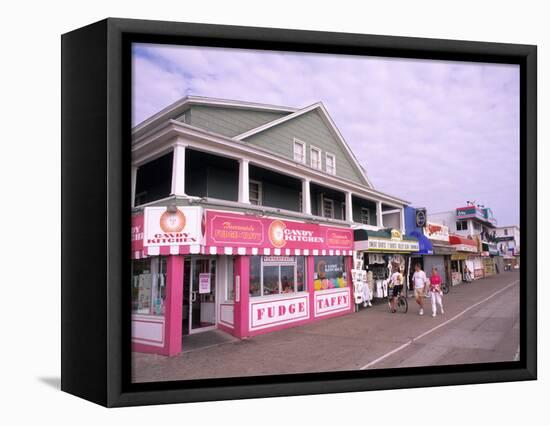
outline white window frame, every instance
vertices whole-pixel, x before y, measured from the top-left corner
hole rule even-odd
[[[456,225],[457,231],[465,231],[469,230],[469,227],[467,221],[456,221]],[[461,223],[461,229],[458,228],[458,224]],[[464,224],[466,225],[465,230],[464,228]]]
[[[293,143],[293,157],[294,161],[302,164],[306,164],[306,143],[298,139],[294,138]],[[301,145],[302,147],[302,157],[304,157],[300,160],[296,158],[296,153],[295,149],[296,145]]]
[[[336,158],[334,154],[327,152],[325,154],[325,169],[327,173],[332,175],[336,175]],[[329,169],[328,157],[332,157],[333,161],[333,169],[331,172]]]
[[[225,256],[228,258],[225,262],[224,275],[225,273],[225,279],[223,284],[224,288],[224,301],[230,303],[235,303],[235,291],[234,268],[234,256]],[[229,295],[229,284],[231,281],[233,288],[233,296],[232,299]],[[216,268],[219,268],[219,262],[216,266]]]
[[[322,170],[322,150],[319,148],[315,146],[311,145],[310,148],[310,166],[316,170]],[[319,154],[318,159],[318,164],[316,167],[313,163],[313,151],[315,151]]]
[[[303,259],[304,265],[303,291],[298,291],[298,279],[297,275],[298,271],[298,258],[301,256],[292,256],[295,261],[284,261],[264,262],[264,256],[260,256],[260,296],[250,296],[251,298],[260,297],[280,297],[285,294],[282,291],[281,270],[281,266],[292,266],[294,269],[293,273],[294,287],[292,294],[308,292],[307,281],[307,260]],[[272,295],[264,295],[264,266],[270,266],[277,267],[279,276],[278,283],[278,294]]]
[[[363,207],[361,207],[361,213],[360,220],[362,224],[370,224],[370,209]],[[366,222],[363,220],[365,212],[367,220]]]
[[[258,204],[255,204],[261,206],[263,202],[262,182],[260,181],[250,179],[249,181],[249,185],[252,184],[257,184],[258,186]],[[249,191],[249,201],[252,205],[253,204],[251,199],[250,196],[250,188]]]
[[[330,202],[331,206],[332,214],[329,218],[334,219],[334,213],[335,215],[334,206],[334,200],[323,196],[321,200],[321,216],[327,218],[327,216],[325,216],[325,201],[326,201]]]

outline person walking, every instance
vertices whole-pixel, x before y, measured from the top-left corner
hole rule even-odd
[[[429,280],[430,282],[430,291],[432,310],[432,317],[436,317],[437,313],[437,305],[439,305],[441,314],[444,314],[444,311],[442,301],[442,292],[441,285],[442,281],[440,276],[436,267],[432,268],[431,276]]]
[[[464,268],[464,281],[468,283],[470,283],[472,281],[471,274],[469,270],[467,265],[465,263]]]
[[[390,301],[391,308],[391,312],[394,313],[396,312],[396,302],[397,298],[402,291],[403,287],[403,276],[399,271],[398,267],[394,267],[393,272],[390,278],[390,287],[389,291],[391,291],[391,303]]]
[[[419,315],[423,315],[424,311],[423,309],[424,305],[424,290],[426,286],[427,280],[428,282],[425,272],[421,268],[420,264],[416,262],[415,267],[415,271],[412,278],[413,279],[415,300],[419,307],[419,312],[418,310]]]

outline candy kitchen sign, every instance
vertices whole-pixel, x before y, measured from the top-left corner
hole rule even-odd
[[[432,240],[442,241],[449,242],[449,228],[446,226],[429,222],[427,223],[423,230],[425,236]]]
[[[353,234],[351,229],[327,227],[322,225],[297,222],[271,218],[267,218],[213,211],[206,211],[206,242],[208,246],[269,248],[282,249],[316,249],[353,250]]]
[[[200,244],[203,244],[203,227],[201,223],[203,216],[201,207],[192,207],[170,206],[168,207],[147,207],[144,209],[143,222],[143,246],[148,247],[174,246]]]

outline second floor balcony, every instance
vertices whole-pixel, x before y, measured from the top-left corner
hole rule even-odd
[[[223,156],[211,151],[197,149],[175,144],[173,149],[142,164],[134,164],[132,176],[133,207],[162,203],[172,198],[239,209],[258,211],[264,214],[280,214],[305,220],[338,222],[375,229],[389,227],[404,230],[403,206],[341,188],[320,179],[312,179],[289,170],[280,170],[276,164],[270,165],[262,164],[246,159]]]

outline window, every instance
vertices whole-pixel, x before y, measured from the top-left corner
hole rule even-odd
[[[369,213],[370,215],[369,209],[365,208],[361,208],[361,212],[360,223],[365,224],[369,224]]]
[[[320,149],[317,148],[312,146],[310,149],[310,154],[311,166],[312,168],[321,170],[322,168],[322,162],[321,157],[322,153]]]
[[[472,222],[473,224],[473,226],[474,230],[479,231],[481,230],[481,226],[480,224],[476,222]]]
[[[456,224],[457,231],[459,231],[468,230],[468,226],[467,221],[457,221]]]
[[[294,160],[298,162],[303,163],[305,164],[306,160],[305,149],[305,143],[301,141],[295,139],[294,142]]]
[[[249,183],[249,200],[251,204],[258,205],[262,205],[262,186],[261,182],[252,180],[250,180]]]
[[[166,290],[166,257],[155,257],[148,259],[136,260],[132,261],[132,292],[132,313],[137,314],[152,315],[156,315],[160,316],[164,315],[164,309]]]
[[[234,301],[234,290],[235,292],[234,283],[234,258],[229,256],[227,261],[226,280],[226,288],[225,301]]]
[[[135,188],[135,204],[136,206],[158,200],[169,196],[171,191],[172,179],[173,152],[171,152],[165,155],[140,166],[137,170]]]
[[[326,153],[326,171],[327,173],[335,175],[336,173],[336,169],[335,156],[332,154]]]
[[[507,236],[508,236],[508,230],[506,229],[504,229],[504,235]]]
[[[346,275],[345,271],[344,258],[343,256],[315,256],[314,261],[314,287],[315,291],[323,290],[333,288],[343,288],[347,286]]]
[[[302,256],[251,256],[250,261],[250,279],[249,277],[250,296],[262,296],[301,292],[306,290],[305,263],[305,258]]]
[[[330,218],[334,218],[334,201],[331,199],[323,197],[322,200],[322,213],[323,217]]]

